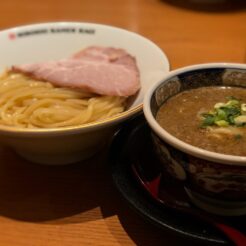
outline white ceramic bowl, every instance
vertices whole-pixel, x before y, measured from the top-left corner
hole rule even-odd
[[[149,40],[137,34],[118,28],[99,24],[66,22],[60,22],[58,23],[47,23],[30,25],[12,28],[0,32],[0,72],[14,64],[19,64],[51,60],[65,58],[78,51],[84,48],[92,45],[122,48],[135,57],[140,73],[141,89],[129,109],[119,115],[103,121],[78,126],[52,129],[25,129],[0,126],[0,142],[4,145],[11,146],[14,150],[25,158],[34,162],[49,164],[66,164],[85,159],[96,153],[100,147],[110,136],[120,123],[126,120],[142,110],[142,103],[145,92],[153,82],[160,80],[165,73],[169,70],[169,64],[166,56],[156,45]]]

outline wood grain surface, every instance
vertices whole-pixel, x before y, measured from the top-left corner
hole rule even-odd
[[[20,158],[9,149],[1,148],[0,153],[0,246],[40,246],[105,245],[109,246],[122,245],[180,245],[185,243],[184,239],[155,227],[131,210],[115,188],[112,182],[108,160],[108,154],[106,150],[87,162],[61,167],[52,167],[35,165]],[[136,32],[150,39],[163,49],[170,61],[172,69],[188,65],[209,62],[231,62],[246,63],[246,6],[245,1],[218,1],[218,4],[203,4],[198,1],[164,0],[65,0],[1,0],[0,5],[0,29],[26,24],[53,21],[77,21],[109,24]]]

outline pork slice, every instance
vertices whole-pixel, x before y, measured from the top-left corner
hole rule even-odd
[[[108,62],[116,60],[124,56],[130,56],[125,50],[117,48],[109,47],[91,46],[78,52],[73,55],[72,58],[79,59],[84,59],[86,58],[91,59],[108,61]]]
[[[37,79],[50,82],[57,86],[75,88],[81,89],[85,91],[102,95],[119,96],[129,96],[134,94],[140,89],[139,72],[136,63],[135,58],[130,55],[121,49],[98,47],[94,46],[77,53],[70,58],[57,61],[51,61],[40,63],[19,65],[11,67],[13,71],[20,72],[31,76]]]
[[[138,72],[138,70],[135,58],[127,53],[124,49],[115,48],[111,47],[107,47],[91,46],[73,55],[72,58],[76,59],[89,60],[103,61],[116,64],[120,64],[125,66],[133,70]]]

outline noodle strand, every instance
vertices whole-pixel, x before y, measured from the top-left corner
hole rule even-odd
[[[108,96],[100,96],[80,91],[76,91],[72,89],[55,87],[49,82],[38,81],[21,74],[10,72],[6,72],[0,78],[0,124],[10,126],[26,128],[48,128],[72,126],[88,123],[110,117],[124,111],[126,97]]]

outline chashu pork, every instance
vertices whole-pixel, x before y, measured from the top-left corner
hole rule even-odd
[[[84,91],[102,95],[119,96],[129,96],[135,94],[140,88],[140,78],[138,69],[135,58],[122,49],[106,47],[91,46],[75,54],[69,58],[56,61],[52,61],[29,64],[17,65],[12,67],[13,71],[22,73],[30,76],[33,78],[49,82],[57,86],[62,87],[78,88]]]

